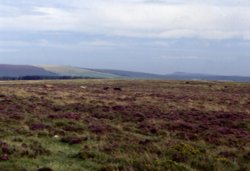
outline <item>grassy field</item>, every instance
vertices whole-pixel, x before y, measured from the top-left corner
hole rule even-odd
[[[176,171],[196,170],[209,171],[250,171],[250,84],[245,83],[181,81],[99,80],[75,80],[73,81],[44,81],[0,82],[0,171],[51,171],[82,171],[87,170],[114,171],[118,170],[131,171],[163,171],[167,170]]]

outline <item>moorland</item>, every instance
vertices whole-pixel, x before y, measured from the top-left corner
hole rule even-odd
[[[193,81],[129,80],[103,80],[21,81],[0,81],[0,171],[51,171],[75,171],[88,170],[113,171],[117,170],[132,171],[160,171],[171,170],[175,171],[196,170],[208,171],[212,170],[223,171],[245,171],[250,170],[250,83]]]

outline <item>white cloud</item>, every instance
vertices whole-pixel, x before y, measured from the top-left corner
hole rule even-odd
[[[104,40],[98,40],[98,39],[86,41],[81,41],[73,43],[65,42],[52,42],[48,40],[44,39],[38,39],[40,40],[26,41],[18,41],[14,40],[12,41],[0,41],[0,52],[14,52],[18,50],[34,48],[39,48],[43,47],[48,48],[54,48],[59,49],[70,50],[75,51],[96,50],[96,48],[100,49],[111,48],[111,49],[117,47],[123,47],[124,45],[123,43],[119,42]]]
[[[163,0],[148,1],[142,0],[129,0],[125,1],[119,0],[89,0],[83,1],[71,0],[55,0],[54,2],[44,1],[44,3],[30,3],[29,8],[15,6],[10,4],[0,5],[0,9],[5,9],[4,12],[0,12],[0,30],[4,31],[9,30],[42,31],[73,31],[98,34],[137,37],[170,38],[186,38],[223,39],[237,38],[250,39],[250,4],[247,0],[236,1],[228,0],[203,2],[199,0],[184,1],[182,0],[177,1]],[[32,1],[25,0],[21,3],[27,3]],[[13,7],[14,11],[17,15],[13,15]]]

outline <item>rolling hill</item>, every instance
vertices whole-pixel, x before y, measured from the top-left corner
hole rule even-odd
[[[165,78],[169,80],[199,80],[216,81],[229,81],[246,82],[250,82],[250,77],[242,76],[232,76],[216,75],[212,75],[196,73],[188,73],[180,72],[176,72],[171,74],[165,75]]]
[[[175,73],[164,75],[147,73],[139,72],[127,71],[119,70],[99,69],[88,69],[90,70],[105,73],[117,75],[121,77],[126,78],[150,79],[154,79],[173,80],[199,80],[218,81],[231,81],[246,82],[250,82],[250,77],[242,76],[230,76],[218,75],[214,75],[195,73],[175,72]]]
[[[49,71],[42,68],[37,67],[28,65],[14,65],[0,64],[0,77],[13,77],[30,76],[35,76],[39,75],[44,76],[55,76],[58,75],[54,73]]]
[[[130,78],[147,79],[163,79],[166,77],[163,75],[149,73],[139,72],[128,71],[120,70],[101,69],[87,69],[89,70],[97,72],[105,73],[115,75],[126,78]]]
[[[229,81],[246,82],[250,82],[250,77],[236,76],[211,75],[205,74],[186,73],[182,72],[178,72],[170,74],[164,75],[148,73],[128,71],[121,70],[101,69],[93,69],[77,67],[70,66],[50,65],[39,65],[35,66],[27,65],[14,65],[0,64],[0,78],[7,77],[12,77],[14,78],[28,76],[41,76],[47,79],[52,78],[74,77],[79,78],[93,78],[126,79],[152,79],[175,80],[197,80],[220,81]]]
[[[76,67],[68,66],[50,65],[39,65],[37,66],[45,70],[56,74],[62,76],[72,76],[83,77],[100,78],[114,78],[119,77],[119,76],[112,74],[95,71],[90,70]]]

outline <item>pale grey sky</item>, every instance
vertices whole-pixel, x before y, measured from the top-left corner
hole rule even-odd
[[[250,75],[250,1],[244,0],[212,0],[208,1],[196,0],[185,1],[181,0],[52,0],[0,0],[0,63],[27,64],[55,64],[70,65],[93,68],[102,68],[121,69],[165,74],[178,71],[189,72],[232,75]]]

